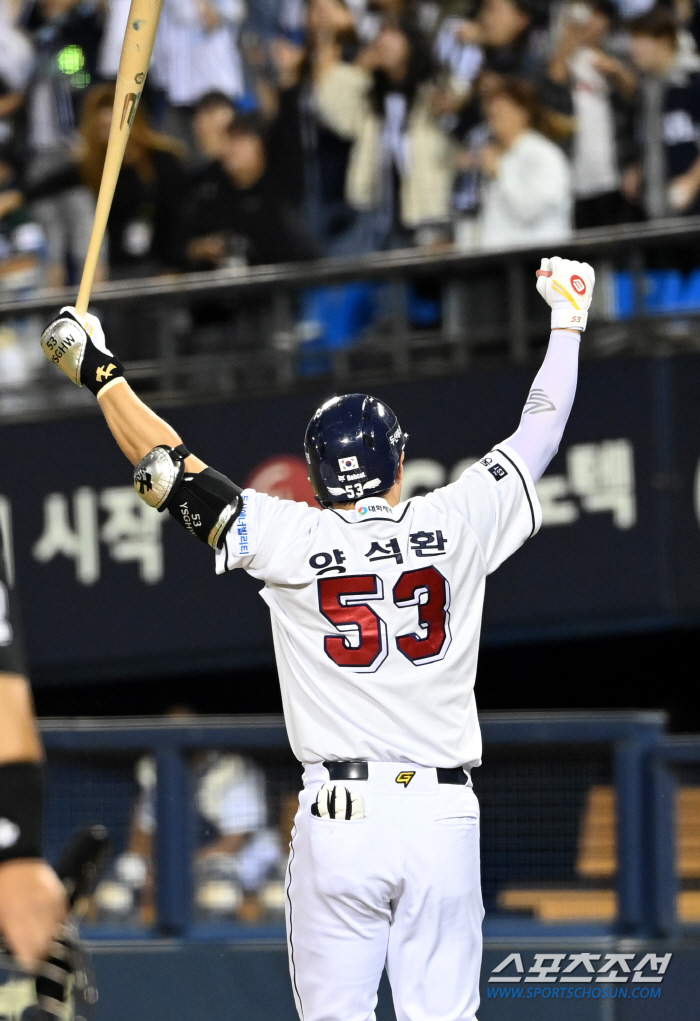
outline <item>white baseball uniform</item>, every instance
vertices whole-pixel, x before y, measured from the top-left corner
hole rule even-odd
[[[382,498],[364,498],[351,511],[315,509],[247,490],[244,508],[217,560],[217,572],[240,567],[267,583],[261,593],[270,608],[286,721],[293,751],[306,767],[291,850],[287,896],[291,972],[298,1010],[303,1021],[369,1021],[373,1016],[379,979],[386,962],[399,1021],[472,1021],[478,1002],[482,909],[479,873],[478,802],[470,786],[438,784],[435,767],[476,766],[482,759],[474,690],[485,578],[540,527],[540,509],[530,474],[521,456],[504,443],[466,471],[456,483],[393,508]],[[369,779],[342,782],[362,796],[366,818],[339,821],[313,816],[310,808],[321,785],[329,779],[326,760],[367,760]]]
[[[448,486],[393,507],[383,498],[365,497],[351,510],[317,509],[246,490],[244,506],[216,560],[217,573],[240,567],[266,583],[261,594],[269,606],[286,723],[292,748],[305,767],[287,874],[287,924],[291,975],[300,1021],[373,1021],[381,970],[387,966],[398,1021],[474,1021],[479,1001],[482,907],[479,858],[479,806],[471,786],[448,782],[441,771],[481,764],[481,742],[474,693],[485,578],[541,526],[541,512],[534,486],[558,448],[575,394],[580,332],[555,331],[515,433]],[[338,779],[336,762],[367,762],[366,779]],[[335,784],[346,812],[319,812],[330,780]],[[353,458],[344,458],[338,467],[346,472]]]
[[[380,497],[363,497],[352,510],[318,510],[248,490],[216,563],[217,573],[240,567],[266,583],[262,593],[270,609],[286,721],[292,748],[305,767],[287,874],[287,917],[292,981],[301,1021],[372,1021],[381,969],[387,965],[398,1021],[474,1021],[478,1000],[482,907],[479,879],[478,803],[463,771],[481,762],[481,741],[473,692],[485,578],[539,528],[541,517],[534,485],[557,449],[574,398],[580,332],[585,327],[595,279],[591,266],[557,258],[543,259],[536,288],[552,308],[552,338],[515,433],[449,486],[394,507]],[[89,332],[78,345],[49,327],[41,339],[46,353],[76,382],[88,344],[107,351],[98,319],[87,317]],[[364,492],[379,479],[359,483],[358,457],[348,448],[337,464],[345,479]]]

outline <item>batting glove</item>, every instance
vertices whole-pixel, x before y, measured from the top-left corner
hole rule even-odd
[[[86,386],[95,396],[99,396],[107,387],[124,378],[124,368],[120,360],[107,348],[102,327],[97,317],[88,313],[79,317],[74,307],[65,306],[57,318],[49,324],[42,334],[41,343],[46,356],[52,361],[78,386]]]
[[[361,819],[365,818],[364,805],[361,795],[343,786],[324,783],[318,793],[315,801],[311,807],[312,815],[325,819],[345,820],[345,821]]]
[[[588,309],[591,303],[595,281],[595,272],[588,263],[554,257],[550,259],[543,258],[537,274],[537,291],[552,308],[551,319],[551,329],[561,328],[582,331],[586,328]]]

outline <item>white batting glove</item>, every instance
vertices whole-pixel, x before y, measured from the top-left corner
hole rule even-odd
[[[588,263],[553,257],[541,259],[541,268],[537,272],[537,291],[552,308],[551,319],[551,329],[561,328],[582,331],[586,328],[588,309],[591,303],[595,281],[595,272]]]
[[[321,818],[342,820],[347,821],[365,818],[364,804],[360,794],[345,787],[326,782],[322,785],[312,806],[311,811],[313,815]]]
[[[78,321],[90,338],[93,344],[103,353],[111,355],[112,353],[107,347],[104,332],[98,317],[90,313],[79,316],[74,306],[64,306],[61,310],[61,314],[68,313]]]

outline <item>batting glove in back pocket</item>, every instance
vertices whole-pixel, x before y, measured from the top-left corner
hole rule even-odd
[[[361,795],[342,786],[324,783],[318,793],[315,801],[311,807],[312,815],[325,819],[351,821],[365,818],[364,804]]]

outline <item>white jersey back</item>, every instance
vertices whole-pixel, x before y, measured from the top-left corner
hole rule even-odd
[[[503,444],[465,472],[456,483],[393,507],[380,497],[360,499],[354,511],[322,510],[248,490],[244,494],[244,508],[217,558],[216,573],[240,567],[266,583],[261,593],[270,608],[286,723],[294,754],[305,763],[333,760],[405,761],[435,767],[474,766],[481,761],[481,743],[474,692],[485,578],[540,528],[541,512],[529,471],[515,452]]]

